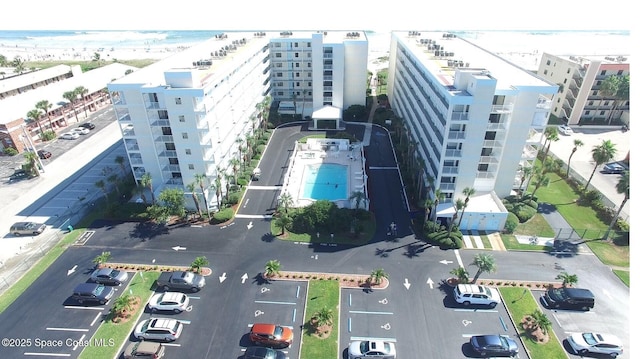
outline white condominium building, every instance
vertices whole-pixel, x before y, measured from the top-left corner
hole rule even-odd
[[[560,91],[553,100],[552,114],[566,121],[568,125],[588,124],[594,121],[609,123],[620,120],[629,124],[629,97],[622,98],[602,90],[601,86],[610,76],[628,76],[630,72],[630,64],[628,56],[617,55],[613,56],[560,56],[544,53],[539,66],[538,74],[549,81],[560,86]]]
[[[232,32],[219,35],[205,42],[132,73],[108,84],[118,121],[121,127],[124,142],[136,181],[140,181],[145,172],[151,175],[155,194],[168,187],[180,187],[188,194],[187,186],[197,182],[200,176],[205,175],[205,189],[212,191],[209,187],[218,178],[222,179],[221,187],[224,193],[231,179],[233,163],[241,156],[239,144],[258,127],[258,110],[255,106],[271,95],[274,103],[289,101],[297,107],[296,113],[310,115],[326,106],[342,109],[353,104],[365,104],[366,86],[367,43],[364,34],[342,32],[338,34],[281,32],[237,33]],[[208,207],[213,208],[217,204],[216,197],[207,192]],[[192,206],[191,200],[187,200],[185,205]],[[292,106],[287,113],[294,113]]]
[[[551,100],[559,87],[453,34],[438,32],[392,32],[388,85],[388,95],[393,111],[404,120],[405,129],[415,146],[413,153],[424,163],[424,183],[428,184],[427,179],[432,179],[431,196],[438,188],[444,197],[437,209],[437,217],[452,217],[455,199],[464,199],[463,190],[472,187],[476,193],[471,198],[460,225],[460,229],[499,230],[503,228],[506,218],[506,211],[499,200],[520,187],[520,169],[533,164],[549,117]]]

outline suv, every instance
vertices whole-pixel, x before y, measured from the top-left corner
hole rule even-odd
[[[181,292],[164,292],[153,295],[148,304],[149,308],[152,312],[159,311],[172,311],[177,314],[182,312],[186,310],[189,305],[189,297],[185,294]]]
[[[550,308],[563,309],[579,309],[585,311],[587,311],[594,307],[595,303],[595,298],[592,292],[589,289],[561,287],[563,288],[555,288],[547,290],[542,298],[541,298],[545,305]]]
[[[75,300],[81,304],[88,302],[98,303],[102,305],[106,304],[114,295],[115,291],[112,287],[107,287],[101,284],[91,283],[83,283],[76,286],[72,295],[71,298]]]
[[[139,323],[135,329],[134,333],[134,337],[141,340],[173,341],[179,338],[183,329],[183,324],[175,319],[161,318],[150,318]]]
[[[291,328],[273,324],[257,323],[252,326],[250,333],[250,339],[253,343],[269,347],[280,348],[286,348],[290,346],[293,340],[293,332]]]
[[[468,284],[459,284],[454,288],[455,301],[466,306],[473,304],[474,305],[487,305],[493,309],[501,300],[499,293],[496,289],[480,285]]]
[[[38,235],[42,233],[46,229],[46,225],[41,223],[29,222],[17,222],[12,225],[10,229],[10,233],[17,237],[23,235]]]
[[[165,347],[159,343],[143,341],[139,342],[135,342],[131,343],[125,350],[123,354],[125,359],[159,359],[164,357],[165,351]]]
[[[86,128],[90,130],[94,129],[96,127],[95,124],[94,124],[90,122],[85,122],[87,123],[80,124],[79,127]]]

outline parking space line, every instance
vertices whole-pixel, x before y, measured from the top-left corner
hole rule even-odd
[[[297,303],[293,302],[287,302],[269,301],[264,301],[256,300],[255,303],[266,304],[275,304],[292,305],[297,305]]]
[[[454,311],[467,312],[479,312],[492,313],[496,313],[500,311],[493,309],[467,309],[457,308],[459,309],[454,309]]]
[[[95,310],[102,311],[106,308],[102,307],[92,307],[74,306],[64,306],[65,309],[74,309],[91,310]]]
[[[65,331],[82,332],[86,332],[90,331],[88,329],[70,328],[64,328],[48,327],[50,328],[46,328],[46,330],[55,331]]]
[[[380,341],[395,342],[398,340],[395,338],[391,338],[373,337],[350,337],[350,340],[353,341]]]
[[[83,341],[86,336],[87,335],[83,334],[80,339],[76,342],[76,344],[73,348],[73,350],[74,352]]]
[[[94,319],[91,323],[90,326],[93,326],[98,319],[102,316],[102,313],[98,313]]]
[[[393,315],[393,312],[381,312],[363,311],[349,311],[349,313],[360,314],[371,314],[388,315]]]
[[[30,352],[26,352],[22,354],[25,356],[45,356],[64,357],[69,357],[72,355],[70,354],[51,353],[42,353]]]
[[[180,347],[181,345],[182,344],[168,343],[162,343],[163,346],[169,346]]]

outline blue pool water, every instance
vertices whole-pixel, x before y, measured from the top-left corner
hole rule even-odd
[[[335,164],[314,164],[305,166],[303,178],[302,198],[317,200],[343,200],[347,199],[347,166]]]

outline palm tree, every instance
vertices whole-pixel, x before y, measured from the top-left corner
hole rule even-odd
[[[428,221],[431,216],[432,208],[434,203],[433,199],[429,198],[426,198],[423,205],[425,210],[425,221]]]
[[[94,183],[94,185],[102,191],[106,199],[108,200],[108,193],[106,189],[106,185],[104,181],[103,180],[99,180]]]
[[[27,162],[27,166],[29,170],[33,176],[39,176],[40,172],[38,166],[38,156],[35,152],[31,151],[27,151],[25,152],[24,153],[24,157]]]
[[[194,183],[190,183],[188,184],[187,185],[187,190],[190,192],[200,218],[202,217],[202,213],[197,194],[195,192],[196,184]]]
[[[520,186],[519,191],[519,195],[521,199],[526,191],[526,189],[523,189],[524,183],[533,176],[534,172],[535,174],[536,167],[532,166],[527,166],[521,168],[522,173]]]
[[[234,184],[237,184],[238,182],[238,173],[241,162],[240,160],[234,157],[229,160],[229,162],[232,167],[232,171],[234,180]]]
[[[593,170],[586,185],[584,186],[585,191],[588,190],[589,185],[597,168],[601,165],[613,159],[617,151],[615,145],[609,140],[603,140],[601,144],[593,147],[591,153],[592,151],[592,157],[595,163]]]
[[[469,275],[467,271],[464,267],[460,266],[454,269],[453,269],[449,272],[450,274],[455,276],[457,280],[457,283],[461,284],[465,284],[468,283],[469,279]]]
[[[353,191],[350,196],[349,199],[350,200],[354,200],[356,205],[356,209],[358,209],[360,208],[360,204],[367,200],[366,199],[364,192],[360,191]]]
[[[531,195],[534,198],[535,194],[540,187],[545,186],[545,187],[549,185],[550,181],[550,180],[549,176],[545,173],[544,172],[540,172],[535,175],[535,184],[534,189]]]
[[[546,133],[547,137],[547,144],[542,161],[543,162],[545,162],[552,142],[555,142],[559,140],[559,138],[558,131],[556,127],[551,127],[549,128],[548,129],[548,133]]]
[[[325,306],[313,314],[312,319],[316,320],[315,321],[315,326],[320,327],[326,325],[332,326],[333,322],[333,311]]]
[[[19,56],[15,56],[13,61],[12,62],[12,66],[14,67],[14,71],[20,74],[21,74],[24,72],[25,68],[25,61]]]
[[[119,179],[117,175],[118,174],[112,174],[107,177],[107,181],[110,183],[114,184],[114,186],[118,195],[118,198],[120,198],[120,190],[118,185]]]
[[[266,262],[264,274],[267,277],[272,277],[280,273],[281,266],[280,262],[277,260],[270,260]]]
[[[222,187],[221,178],[219,172],[215,179],[213,184],[211,184],[211,187],[215,189],[215,190],[217,201],[218,210],[220,210],[221,202],[222,191]]]
[[[448,230],[447,237],[449,237],[452,231],[455,222],[458,217],[458,212],[466,206],[465,202],[461,199],[457,199],[454,204],[455,213],[453,215],[448,227]]]
[[[126,170],[125,163],[125,158],[122,156],[119,155],[115,157],[114,162],[118,164],[121,169],[123,173],[123,177],[125,177],[127,172]]]
[[[67,100],[69,101],[72,107],[73,112],[76,119],[76,122],[80,122],[77,116],[77,112],[75,106],[75,102],[77,98],[77,93],[74,91],[65,91],[62,96]]]
[[[27,118],[34,120],[37,124],[39,128],[41,138],[43,137],[44,131],[41,126],[39,119],[42,113],[40,108],[35,108],[27,113]]]
[[[614,105],[612,109],[609,113],[608,120],[608,124],[610,125],[616,110],[619,101],[625,101],[629,99],[629,76],[616,75],[614,76],[609,76],[601,83],[599,91],[600,95],[604,98],[614,98]]]
[[[87,114],[86,105],[85,95],[89,92],[89,90],[83,86],[79,86],[75,88],[74,91],[76,94],[76,95],[81,97],[83,103],[83,107],[85,115],[85,118],[87,118]]]
[[[281,229],[281,236],[285,234],[285,230],[290,229],[293,222],[293,220],[288,214],[284,213],[277,216],[275,221],[274,223],[276,227]]]
[[[156,204],[155,196],[153,188],[153,183],[152,178],[150,173],[146,172],[141,176],[140,183],[144,188],[146,188],[150,191],[152,200],[152,205]]]
[[[289,192],[284,192],[279,196],[278,201],[278,207],[284,208],[283,209],[285,214],[288,213],[288,209],[293,206],[294,203],[293,198]]]
[[[210,218],[210,214],[208,208],[208,199],[206,195],[205,188],[205,183],[207,182],[207,178],[206,174],[197,174],[193,176],[195,177],[194,178],[199,187],[200,187],[206,210],[209,220]]]
[[[371,282],[372,282],[376,285],[377,285],[381,284],[383,278],[388,279],[388,273],[387,273],[381,268],[379,268],[372,271],[369,278]]]
[[[194,261],[191,264],[191,268],[197,271],[197,273],[201,273],[201,269],[209,264],[209,262],[205,256],[198,256],[200,257],[196,257]]]
[[[604,240],[608,240],[610,232],[617,221],[619,217],[622,210],[629,198],[630,188],[630,175],[629,171],[625,171],[620,178],[616,186],[617,193],[624,194],[624,198],[617,211],[602,239]]]
[[[38,102],[37,102],[35,106],[37,108],[42,110],[47,116],[51,130],[53,130],[53,128],[50,115],[49,114],[50,109],[53,107],[53,104],[49,103],[50,102],[46,100],[42,100]]]
[[[433,221],[436,221],[437,219],[437,209],[439,202],[445,198],[444,192],[443,194],[440,189],[436,189],[434,195],[434,209],[432,215],[433,213]]]
[[[533,320],[534,329],[540,328],[539,329],[546,335],[548,331],[550,327],[551,329],[552,323],[544,313],[539,309],[535,309],[534,313],[530,315]]]
[[[566,174],[567,178],[569,176],[570,166],[571,161],[572,157],[578,149],[578,148],[583,146],[585,144],[579,139],[574,139],[574,146],[568,160],[567,166],[567,170]]]
[[[566,287],[574,285],[578,283],[578,279],[577,275],[574,274],[570,274],[566,272],[559,273],[556,277],[557,280],[562,280],[562,283],[563,287]]]
[[[92,262],[98,267],[102,265],[108,261],[111,257],[111,253],[108,251],[103,251],[102,253],[94,258]]]
[[[463,217],[469,201],[471,196],[473,196],[476,192],[474,188],[470,187],[465,187],[462,192],[465,195],[464,204],[462,208],[462,212],[459,219],[458,226],[460,226]]]
[[[112,316],[116,317],[120,317],[124,315],[124,313],[133,309],[133,303],[135,299],[132,295],[127,293],[120,296],[115,300],[113,305],[111,309]]]
[[[472,281],[474,284],[480,275],[485,272],[489,273],[493,273],[497,270],[497,266],[496,266],[494,257],[491,255],[483,253],[478,253],[474,258],[472,265],[477,266],[478,269]]]

